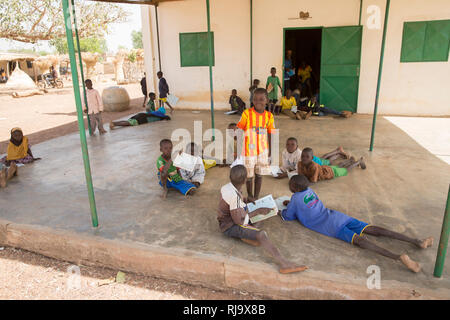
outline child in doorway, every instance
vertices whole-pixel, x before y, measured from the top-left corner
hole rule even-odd
[[[299,148],[297,139],[293,137],[289,137],[286,142],[286,149],[282,153],[282,165],[280,168],[282,172],[275,178],[283,178],[288,177],[288,173],[297,172],[298,167],[298,163],[301,159],[302,152]],[[347,159],[350,157],[345,152],[341,146],[332,151],[326,154],[321,158],[313,155],[313,161],[320,165],[330,165],[332,161],[341,158]]]
[[[237,114],[241,115],[242,113],[245,109],[245,104],[242,99],[238,96],[237,95],[237,90],[235,89],[233,89],[229,98],[229,103],[231,107],[231,111],[237,111]]]
[[[226,236],[240,239],[249,244],[257,246],[261,245],[274,259],[279,266],[279,272],[284,274],[304,271],[308,267],[297,265],[283,257],[278,250],[269,239],[265,231],[259,229],[249,223],[249,218],[259,214],[265,215],[271,211],[271,208],[260,208],[250,213],[247,212],[246,201],[241,192],[241,188],[247,180],[247,170],[243,165],[238,165],[230,169],[230,182],[221,188],[221,199],[219,203],[218,214],[217,218],[221,232]]]
[[[199,152],[198,147],[193,141],[186,146],[186,153],[190,154],[196,158],[195,166],[193,171],[189,171],[180,168],[180,173],[182,178],[186,181],[193,184],[198,188],[204,181],[205,175],[206,173],[204,164],[203,159],[199,156]]]
[[[268,111],[272,113],[274,112],[274,109],[276,104],[278,100],[278,88],[282,89],[281,84],[279,79],[276,75],[276,68],[272,67],[270,71],[271,75],[267,78],[266,85],[266,89],[268,93]]]
[[[361,169],[366,169],[366,165],[362,156],[358,161],[353,160],[355,159],[350,159],[341,164],[341,167],[336,166],[320,165],[313,161],[313,150],[310,148],[304,148],[301,155],[301,160],[298,164],[297,168],[297,172],[306,176],[309,180],[309,181],[314,183],[323,180],[329,180],[338,177],[347,175],[349,170],[360,165]]]
[[[7,182],[15,176],[17,176],[18,170],[17,166],[13,161],[10,165],[10,167],[8,168],[2,163],[0,163],[0,188],[5,188],[7,184]]]
[[[173,145],[170,139],[164,139],[160,141],[160,151],[162,152],[161,156],[157,159],[156,164],[158,171],[159,184],[163,187],[163,192],[161,196],[164,200],[166,198],[169,188],[173,188],[179,191],[184,195],[193,195],[196,189],[195,185],[184,180],[181,176],[178,169],[173,164],[172,157],[172,153]]]
[[[259,87],[260,81],[259,79],[254,79],[253,81],[253,85],[249,88],[250,94],[250,107],[251,107],[255,106],[253,104],[253,95],[255,90]]]
[[[300,119],[300,113],[296,110],[292,110],[292,108],[297,106],[296,98],[291,95],[291,91],[290,89],[286,89],[286,95],[282,97],[280,101],[281,113],[282,113],[293,119],[301,120]]]
[[[169,93],[169,87],[165,78],[164,79],[163,74],[160,70],[157,74],[157,76],[159,80],[159,93],[160,107],[163,107],[165,103],[168,105],[171,110],[170,112],[173,113],[174,110],[172,106],[168,103],[167,98],[167,97]]]
[[[266,174],[270,174],[269,158],[271,155],[271,134],[275,131],[274,118],[271,112],[266,111],[265,107],[268,102],[268,97],[266,89],[262,88],[255,89],[253,99],[254,107],[244,111],[237,125],[238,131],[238,141],[244,141],[245,150],[244,148],[243,160],[244,164],[247,169],[247,189],[249,200],[253,201],[259,198],[262,182],[262,175]],[[254,179],[254,193],[253,190],[253,177]]]
[[[17,164],[27,164],[42,158],[36,158],[34,157],[27,137],[23,135],[23,131],[17,127],[11,130],[10,141],[7,148],[7,155],[3,157],[0,161],[3,165],[10,166],[12,163]]]
[[[420,264],[410,259],[408,255],[404,254],[399,255],[380,247],[366,238],[363,234],[378,236],[382,236],[410,243],[421,249],[424,249],[432,246],[434,238],[430,237],[423,239],[414,239],[402,234],[377,226],[371,225],[365,222],[360,221],[341,212],[327,208],[324,205],[313,190],[309,188],[309,180],[303,175],[295,175],[290,179],[289,184],[290,190],[293,194],[290,201],[283,202],[288,208],[278,212],[283,220],[290,221],[296,219],[305,227],[325,235],[339,239],[357,246],[361,248],[369,250],[401,262],[410,270],[417,273],[421,270]]]
[[[85,114],[86,112],[89,116],[91,126],[92,134],[94,136],[97,126],[100,134],[101,135],[107,132],[103,127],[102,117],[101,113],[102,113],[104,109],[101,96],[97,90],[93,88],[92,80],[86,78],[85,83],[87,89],[86,93],[87,101],[87,107],[83,98],[82,103]]]

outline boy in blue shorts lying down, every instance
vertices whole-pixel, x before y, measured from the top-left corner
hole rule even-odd
[[[429,237],[423,240],[411,238],[393,231],[380,227],[367,224],[338,211],[326,208],[313,190],[309,188],[309,180],[303,175],[295,175],[290,179],[289,184],[290,191],[294,193],[290,201],[283,202],[288,208],[278,212],[284,220],[299,220],[301,224],[310,229],[328,236],[334,237],[368,250],[372,251],[395,260],[399,260],[409,269],[414,272],[418,272],[422,269],[418,263],[410,259],[408,255],[404,254],[399,255],[382,248],[371,242],[363,234],[378,236],[382,236],[407,242],[414,244],[417,248],[425,249],[433,244],[433,238]]]

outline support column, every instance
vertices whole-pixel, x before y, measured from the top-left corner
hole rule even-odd
[[[141,6],[142,35],[143,37],[144,59],[146,76],[147,88],[148,93],[151,92],[156,92],[157,85],[156,78],[156,60],[154,52],[154,35],[152,23],[151,11],[152,6]]]
[[[444,214],[444,218],[442,226],[440,238],[436,260],[435,264],[434,275],[436,277],[441,277],[442,275],[448,244],[450,233],[450,185],[447,198],[446,208]]]
[[[72,74],[72,78],[75,100],[80,137],[81,146],[87,186],[91,212],[92,224],[94,228],[98,227],[98,219],[92,180],[89,157],[86,138],[82,107],[79,86],[78,74],[75,54],[73,37],[72,22],[69,6],[69,0],[62,0],[66,34]]]
[[[388,22],[390,4],[390,0],[386,0],[385,18],[384,19],[383,33],[381,51],[379,65],[378,77],[376,93],[374,110],[371,137],[370,146],[369,151],[373,151],[374,138],[375,132],[376,120],[378,107],[379,95],[381,81],[383,65],[385,45],[386,34]]]
[[[211,112],[211,120],[212,136],[213,142],[215,139],[214,116],[214,107],[213,86],[212,65],[213,64],[212,57],[212,40],[210,26],[210,1],[206,0],[207,13],[207,17],[208,39],[208,52],[209,70],[210,86],[210,90]]]

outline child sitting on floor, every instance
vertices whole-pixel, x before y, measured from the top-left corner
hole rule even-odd
[[[131,117],[125,121],[111,121],[109,126],[111,130],[114,130],[116,126],[123,126],[121,127],[130,126],[136,126],[147,123],[164,120],[170,120],[170,117],[165,114],[166,112],[164,108],[165,107],[161,107],[157,110],[155,110],[155,102],[156,96],[152,91],[149,95],[149,100],[146,109],[147,113],[139,113]]]
[[[293,112],[292,108],[297,106],[296,98],[291,95],[291,91],[290,89],[286,89],[286,95],[281,98],[280,103],[281,113],[282,113],[290,117],[290,118],[300,120],[300,114],[299,112],[295,110]]]
[[[242,113],[245,109],[245,102],[238,96],[237,95],[237,90],[235,89],[233,89],[229,99],[229,103],[231,107],[231,111],[237,111],[237,114],[242,114]]]
[[[359,166],[363,169],[367,169],[362,156],[358,161],[354,161],[354,158],[348,160],[343,164],[341,164],[341,167],[336,166],[320,165],[313,161],[313,150],[310,148],[304,148],[301,155],[301,160],[298,164],[297,172],[306,176],[309,180],[309,181],[314,183],[323,180],[328,180],[332,179],[336,177],[345,176],[348,174],[348,170],[350,170],[355,167]]]
[[[173,188],[179,191],[184,195],[191,195],[195,193],[196,187],[195,185],[184,180],[182,178],[179,172],[179,169],[174,166],[172,159],[172,153],[173,145],[170,139],[164,139],[160,141],[160,151],[162,152],[161,156],[157,159],[156,164],[158,171],[159,184],[163,187],[163,192],[161,196],[164,200],[167,197],[168,189]]]
[[[279,267],[279,273],[290,273],[303,271],[308,268],[304,266],[299,266],[289,261],[282,256],[278,250],[269,239],[265,231],[259,229],[249,224],[249,218],[259,214],[266,215],[271,211],[271,208],[260,208],[250,213],[247,212],[246,200],[241,193],[242,186],[246,183],[247,177],[247,169],[241,165],[237,165],[230,169],[230,182],[221,188],[221,199],[219,203],[218,214],[217,218],[219,223],[220,230],[227,236],[239,239],[249,244],[257,246],[261,245],[275,260]]]
[[[303,175],[295,175],[290,179],[289,184],[290,190],[293,194],[290,201],[286,201],[283,203],[288,208],[278,212],[282,219],[288,221],[296,219],[305,227],[325,235],[333,237],[372,251],[395,260],[399,260],[409,269],[414,272],[419,272],[421,268],[418,263],[410,259],[408,255],[404,254],[398,255],[380,247],[366,238],[363,233],[376,236],[384,236],[393,239],[408,242],[422,249],[429,247],[433,244],[433,238],[429,237],[423,240],[410,238],[404,235],[381,227],[370,225],[338,211],[326,208],[313,190],[309,188],[309,180]]]
[[[13,161],[8,169],[3,163],[0,163],[0,186],[1,188],[5,188],[7,184],[7,182],[15,176],[17,176],[18,169],[16,164]]]
[[[16,127],[11,130],[11,134],[10,141],[7,148],[7,155],[0,160],[0,164],[1,163],[9,167],[11,163],[20,164],[26,164],[38,160],[42,158],[35,158],[32,153],[27,137],[23,135],[22,129]]]
[[[203,159],[199,156],[199,152],[198,147],[193,141],[186,146],[186,153],[190,154],[196,158],[195,166],[193,171],[189,171],[180,168],[180,172],[181,176],[184,180],[193,184],[198,188],[204,181],[204,178],[206,173],[204,164]]]
[[[278,174],[277,178],[283,178],[288,177],[288,172],[297,172],[298,167],[298,163],[301,159],[302,151],[298,147],[298,143],[297,138],[291,137],[286,140],[286,149],[282,153],[282,165],[280,168],[282,172]],[[345,152],[341,146],[332,151],[326,154],[321,158],[313,155],[313,161],[320,165],[330,165],[332,161],[341,158],[348,159],[349,157]]]

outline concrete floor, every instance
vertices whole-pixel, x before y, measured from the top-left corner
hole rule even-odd
[[[170,137],[173,130],[182,126],[193,133],[193,120],[203,120],[203,131],[210,126],[210,112],[176,111],[172,121],[153,123],[136,127],[121,128],[105,135],[88,138],[89,149],[100,225],[98,230],[92,230],[79,138],[78,134],[68,135],[33,146],[33,153],[44,160],[20,168],[20,176],[10,182],[7,188],[0,191],[0,218],[19,223],[34,224],[92,234],[111,239],[123,239],[168,247],[179,247],[207,253],[214,253],[246,259],[250,261],[273,264],[272,260],[259,248],[254,248],[224,236],[219,232],[216,214],[220,187],[227,183],[229,169],[216,167],[208,170],[204,184],[192,198],[186,198],[174,191],[170,192],[166,201],[160,199],[161,188],[157,182],[155,163],[158,156],[160,139]],[[406,252],[422,265],[423,271],[414,275],[399,263],[352,246],[339,240],[327,237],[306,229],[297,222],[284,222],[275,217],[265,221],[264,228],[283,254],[297,263],[306,264],[309,268],[342,277],[361,280],[361,284],[365,285],[368,265],[379,265],[381,272],[381,281],[392,280],[429,288],[450,288],[450,258],[448,253],[443,279],[437,279],[432,276],[450,177],[449,165],[422,147],[403,131],[382,117],[378,118],[374,153],[368,153],[372,118],[363,114],[347,119],[329,117],[313,118],[308,121],[295,121],[283,116],[275,117],[275,124],[280,129],[281,149],[287,137],[296,136],[301,147],[312,146],[318,156],[340,145],[354,156],[366,156],[367,170],[355,169],[348,176],[316,184],[313,188],[328,207],[344,212],[369,223],[387,227],[414,237],[435,236],[433,248],[422,251],[408,244],[386,239],[372,239],[381,245],[396,252]],[[262,195],[271,194],[275,197],[290,195],[286,180],[278,180],[266,176],[263,180]],[[229,122],[238,122],[238,116],[225,116],[221,111],[215,114],[216,128],[224,130]]]

